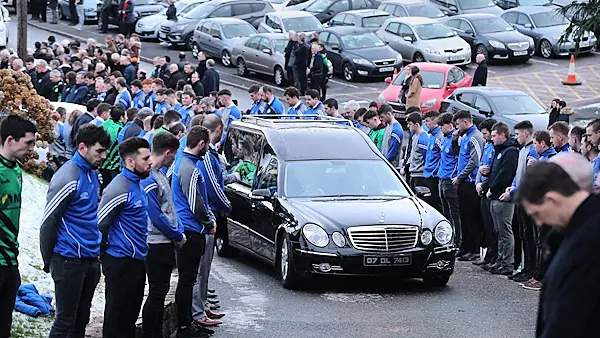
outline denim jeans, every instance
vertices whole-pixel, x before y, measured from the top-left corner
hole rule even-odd
[[[490,209],[494,226],[494,229],[497,235],[498,241],[498,253],[497,264],[504,269],[513,269],[514,259],[514,240],[512,227],[512,223],[515,206],[511,203],[498,200],[490,200]]]
[[[76,8],[78,19],[78,25],[82,25],[83,26],[85,19],[85,14],[84,7],[85,6],[77,4]]]
[[[452,184],[451,179],[440,179],[439,184],[439,194],[443,212],[443,215],[449,220],[453,227],[455,232],[454,243],[457,248],[460,248],[462,241],[462,237],[460,213],[459,207],[458,192],[457,186]]]
[[[56,312],[53,325],[49,334],[49,338],[57,337],[82,338],[85,336],[85,330],[90,318],[90,310],[95,289],[99,281],[101,272],[100,263],[97,259],[88,259],[66,258],[55,254],[51,259],[50,264],[50,269],[51,275],[54,281],[56,302]]]
[[[159,244],[149,244],[148,253],[145,261],[149,288],[148,295],[143,307],[142,314],[142,338],[163,338],[163,331],[164,303],[170,287],[171,274],[174,267],[175,249],[172,243],[163,243]]]
[[[178,323],[179,327],[184,327],[190,325],[192,321],[192,310],[193,288],[196,280],[201,259],[204,252],[205,242],[205,235],[195,232],[185,231],[187,241],[183,247],[177,250],[177,260],[179,276],[175,299],[177,307],[178,319]]]

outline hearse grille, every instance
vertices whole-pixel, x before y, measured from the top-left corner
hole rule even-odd
[[[401,225],[386,225],[384,226],[361,226],[351,227],[347,229],[351,244],[357,249],[366,251],[383,252],[394,252],[412,248],[416,246],[418,239],[419,230],[417,226]]]

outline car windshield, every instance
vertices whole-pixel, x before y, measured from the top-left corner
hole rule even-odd
[[[180,13],[180,11],[188,6],[189,4],[185,2],[179,1],[178,1],[174,3],[174,5],[176,9],[176,13]],[[165,11],[166,13],[166,8]]]
[[[222,28],[225,38],[231,39],[232,38],[243,37],[247,37],[257,33],[253,26],[247,23],[241,23],[237,24],[232,24],[222,25]]]
[[[153,5],[157,4],[157,1],[155,0],[135,0],[135,4],[136,6],[145,5]]]
[[[318,19],[312,15],[308,16],[300,17],[292,17],[283,19],[283,24],[285,31],[308,32],[316,31],[322,29],[322,25]]]
[[[552,3],[551,1],[547,0],[520,0],[519,2],[519,6],[541,6]]]
[[[445,74],[441,72],[425,71],[421,70],[419,74],[420,74],[423,79],[424,85],[423,83],[423,88],[434,89],[440,89],[444,87]],[[395,85],[401,86],[404,80],[408,73],[408,70],[403,70],[395,79],[393,83]]]
[[[286,39],[274,39],[272,41],[274,48],[275,52],[282,55],[286,52],[284,51],[288,43],[288,40]]]
[[[339,0],[320,0],[314,2],[306,8],[306,11],[315,13],[319,13],[323,12],[332,4]]]
[[[287,0],[269,0],[267,1],[273,4],[282,4]]]
[[[372,33],[361,33],[359,34],[341,36],[341,40],[345,48],[349,50],[369,48],[377,47],[381,47],[386,45],[382,40]]]
[[[492,101],[496,107],[497,112],[502,115],[529,114],[544,114],[546,111],[538,102],[528,95],[513,95],[509,96],[501,96],[491,97]]]
[[[416,25],[415,28],[418,36],[423,40],[429,40],[447,38],[455,36],[455,33],[451,29],[444,25],[440,23],[430,23],[432,24]]]
[[[187,19],[198,20],[203,18],[207,16],[216,6],[217,5],[207,2],[200,5],[199,5],[190,11],[183,15],[183,17]]]
[[[384,196],[397,197],[407,197],[411,195],[386,162],[379,160],[316,160],[314,161],[290,161],[285,170],[285,185],[284,194],[289,198],[295,198],[344,197],[380,197]]]
[[[391,16],[389,15],[378,15],[380,16],[376,16],[366,17],[362,18],[362,27],[369,28],[378,28]]]
[[[428,4],[421,4],[417,5],[414,5],[406,7],[409,16],[414,17],[440,18],[446,16],[439,9],[432,5]]]
[[[480,9],[495,6],[494,2],[489,0],[458,0],[460,7],[464,10]]]
[[[501,32],[510,31],[514,30],[514,28],[504,20],[500,18],[488,18],[484,19],[474,20],[471,21],[476,31],[480,34],[485,34]]]
[[[549,11],[541,13],[533,14],[532,13],[531,17],[534,23],[537,28],[541,28],[555,26],[564,25],[568,24],[568,19],[564,16],[554,11]]]

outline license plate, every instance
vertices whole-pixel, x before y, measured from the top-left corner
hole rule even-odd
[[[514,54],[514,56],[523,56],[528,54],[528,51],[515,51]]]
[[[410,255],[402,255],[400,256],[364,256],[364,266],[401,266],[410,265],[412,260]]]
[[[448,59],[450,61],[464,60],[464,57],[462,56],[449,56]]]
[[[394,70],[394,67],[382,67],[384,68],[380,68],[379,71],[380,72],[390,72]]]

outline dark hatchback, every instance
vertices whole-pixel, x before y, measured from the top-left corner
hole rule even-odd
[[[402,67],[402,56],[385,43],[370,30],[363,28],[344,26],[339,27],[331,27],[318,32],[320,41],[325,44],[327,51],[328,58],[333,65],[334,72],[340,74],[348,81],[353,81],[360,77],[379,78],[384,78],[390,76],[394,73],[394,69],[398,69]]]
[[[375,9],[379,6],[380,2],[379,0],[320,0],[312,3],[306,8],[304,10],[313,14],[321,23],[325,23],[338,13],[350,10],[369,9]]]
[[[478,54],[484,54],[487,60],[514,60],[524,62],[528,61],[533,55],[535,51],[535,45],[532,39],[518,31],[503,19],[497,16],[490,14],[465,14],[450,17],[443,20],[444,23],[453,30],[470,45],[473,52],[473,58]]]
[[[136,18],[136,21],[144,17],[156,14],[165,9],[167,5],[163,3],[156,0],[135,0],[134,14]],[[121,16],[120,11],[123,6],[123,1],[119,0],[112,0],[111,4],[109,8],[109,24],[120,25]],[[101,7],[101,3],[99,0],[99,8]]]
[[[308,120],[270,120],[254,117],[244,117],[232,124],[224,149],[229,166],[228,173],[238,172],[242,181],[226,185],[225,192],[232,205],[232,211],[226,223],[218,225],[216,245],[219,256],[227,256],[237,250],[249,253],[273,265],[284,288],[294,288],[301,279],[314,275],[390,275],[400,278],[422,278],[430,286],[444,286],[454,270],[455,252],[452,226],[441,214],[417,197],[364,133],[349,125],[340,124],[340,119],[321,117],[320,121]]]
[[[466,88],[459,88],[453,94],[443,101],[440,110],[441,113],[448,112],[455,113],[461,110],[467,110],[471,112],[475,124],[478,125],[485,119],[489,117],[496,119],[497,121],[506,123],[513,132],[515,124],[525,120],[529,120],[533,124],[534,130],[544,130],[547,128],[549,116],[547,110],[530,96],[522,91],[510,89],[487,87],[470,87]]]

